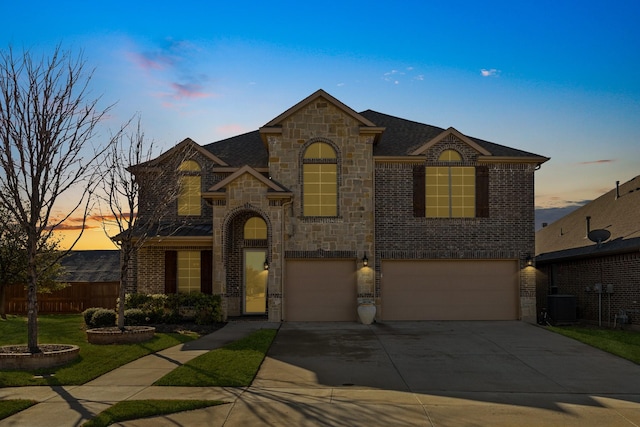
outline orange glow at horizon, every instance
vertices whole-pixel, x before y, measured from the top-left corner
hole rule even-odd
[[[105,232],[100,228],[92,228],[88,229],[85,229],[77,243],[74,245],[73,250],[117,250],[118,248],[105,234]],[[59,239],[59,248],[66,251],[74,242],[78,238],[79,230],[54,231],[54,237]]]

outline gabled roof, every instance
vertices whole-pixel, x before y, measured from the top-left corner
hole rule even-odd
[[[269,128],[281,126],[282,122],[286,120],[289,117],[305,107],[309,104],[321,98],[322,98],[329,102],[339,109],[344,113],[360,123],[364,126],[376,127],[376,125],[352,109],[323,90],[320,89],[298,103],[267,123],[263,128]]]
[[[309,103],[322,97],[331,102],[347,114],[362,123],[361,132],[373,131],[376,135],[376,142],[373,147],[374,156],[387,157],[401,157],[415,155],[416,151],[450,134],[454,134],[479,152],[481,161],[503,161],[507,159],[511,161],[523,161],[535,163],[544,163],[549,158],[464,135],[453,128],[445,129],[369,110],[358,113],[320,89],[269,122],[261,129],[205,145],[202,148],[230,166],[239,167],[246,165],[256,168],[268,168],[268,151],[261,137],[261,131],[267,133],[277,131],[282,121]]]
[[[413,155],[419,155],[424,153],[430,148],[434,145],[441,141],[450,136],[454,136],[473,149],[482,154],[488,156],[493,155],[487,150],[468,137],[462,134],[458,131],[452,127],[450,127],[437,136],[431,140],[427,142],[419,148],[411,153]]]
[[[61,260],[61,264],[64,269],[65,273],[63,281],[68,282],[119,282],[120,278],[120,250],[87,250],[85,251],[71,251]]]
[[[176,153],[191,150],[199,153],[216,164],[222,166],[229,166],[226,162],[214,154],[198,144],[190,138],[186,138],[175,146],[160,155],[156,158],[146,162],[131,167],[132,172],[141,167],[154,167],[166,160]]]
[[[289,190],[271,180],[258,172],[253,168],[247,165],[245,165],[224,179],[217,183],[208,190],[208,192],[203,193],[203,197],[211,196],[212,193],[220,192],[222,190],[228,185],[244,174],[248,174],[265,185],[269,189],[267,191],[290,194]]]
[[[571,258],[577,258],[635,251],[640,251],[640,175],[636,177],[603,195],[551,224],[543,228],[536,233],[536,242],[537,262]],[[605,229],[611,233],[611,237],[605,242],[598,245],[587,238],[587,217],[590,217],[590,230]]]
[[[366,110],[359,114],[385,129],[374,149],[374,156],[407,156],[412,155],[431,142],[436,141],[451,133],[462,135],[467,143],[476,145],[493,157],[499,158],[528,159],[541,163],[548,160],[546,157],[493,143],[480,139],[463,135],[453,128],[445,129],[417,122],[396,117],[371,110]]]

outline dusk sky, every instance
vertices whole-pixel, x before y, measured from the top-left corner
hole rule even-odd
[[[320,88],[359,112],[368,109],[444,128],[452,126],[462,133],[552,158],[536,174],[536,207],[544,214],[591,200],[640,173],[640,1],[514,1],[282,2],[130,2],[31,1],[27,3],[2,1],[1,48],[27,49],[47,55],[58,45],[77,54],[82,51],[88,66],[96,69],[91,89],[104,106],[117,102],[100,136],[104,138],[135,113],[141,113],[145,133],[163,152],[188,136],[202,145],[258,128]],[[77,249],[112,248],[100,227],[93,223]]]

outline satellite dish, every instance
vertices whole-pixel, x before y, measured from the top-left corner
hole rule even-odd
[[[611,235],[610,231],[609,231],[605,229],[595,229],[597,230],[593,230],[588,233],[588,237],[591,241],[596,243],[599,245],[609,239]]]

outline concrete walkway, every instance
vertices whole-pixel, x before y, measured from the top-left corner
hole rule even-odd
[[[218,331],[187,343],[178,345],[144,357],[125,365],[81,386],[39,386],[0,388],[0,400],[15,399],[27,399],[36,400],[40,403],[0,422],[0,426],[51,427],[79,426],[118,401],[148,399],[197,399],[234,401],[243,389],[206,388],[208,389],[191,388],[151,387],[153,383],[177,367],[200,355],[246,336],[259,329],[279,327],[279,324],[257,321],[236,321],[228,323]]]
[[[290,426],[600,426],[640,426],[640,366],[532,325],[519,322],[392,322],[367,326],[354,323],[283,323],[266,359],[250,388],[216,388],[152,387],[151,383],[187,359],[262,327],[274,327],[270,323],[243,322],[230,324],[213,334],[191,343],[192,348],[173,348],[154,356],[148,356],[85,385],[76,387],[0,389],[1,399],[27,397],[44,402],[1,422],[0,426],[76,426],[117,401],[131,399],[212,399],[230,402],[221,406],[122,423],[121,426]]]

